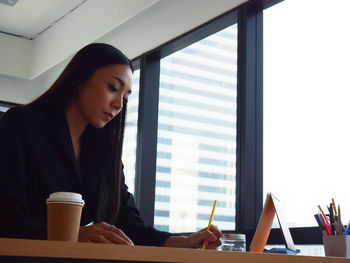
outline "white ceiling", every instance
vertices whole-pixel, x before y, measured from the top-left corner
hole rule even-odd
[[[180,35],[185,33],[202,24],[249,0],[19,0],[14,6],[0,5],[0,87],[2,75],[21,79],[32,80],[65,60],[86,44],[98,41],[108,43],[116,46],[132,59]]]
[[[70,12],[86,2],[86,0],[20,0],[13,6],[3,4],[0,4],[0,32],[11,34],[29,39],[34,39],[38,34],[42,33],[51,26],[61,19]]]

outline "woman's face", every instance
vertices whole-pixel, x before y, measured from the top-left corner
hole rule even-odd
[[[123,104],[123,98],[126,100],[131,92],[132,80],[132,73],[130,68],[128,65],[117,64],[98,69],[90,78],[89,80],[80,87],[77,102],[78,109],[87,123],[97,128],[102,128],[122,110]]]

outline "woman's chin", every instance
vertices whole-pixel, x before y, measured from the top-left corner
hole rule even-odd
[[[99,122],[90,123],[90,125],[94,127],[95,128],[100,129],[104,128],[107,123],[108,122],[101,121]]]

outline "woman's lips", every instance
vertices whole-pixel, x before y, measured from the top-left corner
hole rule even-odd
[[[107,121],[111,120],[113,118],[113,114],[104,112],[104,113],[106,120]]]

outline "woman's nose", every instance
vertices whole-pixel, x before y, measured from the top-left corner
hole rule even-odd
[[[112,106],[113,107],[117,110],[117,113],[119,113],[119,110],[120,112],[123,106],[123,101],[121,97],[117,97],[114,101],[113,99]]]

